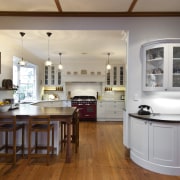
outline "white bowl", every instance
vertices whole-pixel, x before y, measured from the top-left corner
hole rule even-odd
[[[4,106],[0,106],[0,112],[7,112],[9,110],[10,106],[11,105],[2,105]]]

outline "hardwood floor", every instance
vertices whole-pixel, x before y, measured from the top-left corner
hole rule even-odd
[[[8,164],[0,162],[0,180],[156,180],[154,179],[163,180],[180,180],[180,177],[170,176],[153,173],[140,167],[135,164],[129,159],[128,154],[122,143],[122,133],[123,135],[122,123],[116,122],[80,122],[80,142],[79,151],[76,155],[73,151],[72,163],[68,164],[64,163],[65,155],[66,154],[62,153],[57,157],[56,156],[52,158],[52,161],[48,167],[43,163],[37,163],[30,165],[27,164],[27,159],[21,159],[17,162],[17,166],[13,168]]]

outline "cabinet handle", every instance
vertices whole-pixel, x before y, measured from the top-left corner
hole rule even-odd
[[[152,122],[148,123],[151,125],[152,125]]]
[[[145,124],[147,124],[147,121],[145,121]]]

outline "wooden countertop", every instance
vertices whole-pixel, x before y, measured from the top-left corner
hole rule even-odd
[[[10,110],[7,112],[0,112],[0,115],[9,115],[22,116],[39,115],[48,115],[52,117],[58,116],[65,117],[71,117],[73,114],[76,108],[74,107],[44,107],[36,106],[28,104],[20,104],[20,105],[18,109]]]

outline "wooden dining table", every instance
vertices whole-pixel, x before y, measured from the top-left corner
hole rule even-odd
[[[66,157],[65,161],[66,163],[70,163],[71,161],[71,150],[70,146],[71,142],[71,124],[76,108],[74,107],[42,107],[29,104],[20,104],[19,108],[5,112],[0,112],[0,117],[1,115],[5,116],[7,115],[16,116],[18,122],[19,121],[23,120],[28,120],[29,116],[40,115],[46,115],[50,116],[51,120],[53,121],[66,122],[67,124],[67,142],[66,153]]]

